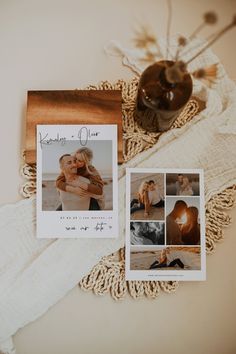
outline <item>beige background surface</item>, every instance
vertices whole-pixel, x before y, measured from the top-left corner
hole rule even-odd
[[[107,57],[101,48],[111,39],[117,39],[125,45],[130,45],[134,27],[139,23],[150,23],[160,35],[165,34],[166,22],[166,2],[162,0],[40,0],[0,0],[0,96],[1,100],[0,165],[5,171],[1,172],[0,195],[0,205],[21,199],[18,193],[20,182],[19,171],[21,160],[21,152],[24,142],[24,122],[27,90],[71,89],[106,79],[113,81],[120,78],[130,79],[134,74],[122,66],[118,58]],[[79,354],[114,354],[118,353],[131,354],[151,353],[232,354],[236,352],[236,310],[235,255],[236,243],[235,239],[236,209],[233,210],[234,222],[226,232],[225,241],[217,247],[217,253],[207,258],[207,281],[200,283],[183,283],[177,293],[170,295],[162,294],[158,300],[146,300],[134,301],[128,298],[122,302],[116,303],[108,296],[100,298],[75,288],[62,300],[42,317],[18,332],[14,339],[18,354]],[[220,16],[219,26],[228,22],[236,11],[236,0],[173,0],[173,33],[179,32],[188,35],[199,24],[202,13],[207,10],[216,10]],[[225,66],[230,76],[235,80],[236,76],[235,62],[236,56],[234,45],[236,29],[213,47]],[[202,34],[210,34],[209,29]]]

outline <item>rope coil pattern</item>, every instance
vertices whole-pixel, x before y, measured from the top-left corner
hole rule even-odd
[[[97,295],[103,295],[109,293],[114,300],[121,300],[128,294],[134,299],[138,299],[145,296],[151,299],[156,299],[163,290],[166,293],[172,293],[176,291],[179,285],[178,281],[125,281],[125,248],[121,248],[118,252],[102,258],[98,264],[91,271],[91,272],[80,281],[79,286],[85,291],[92,291]],[[139,153],[153,146],[157,141],[161,133],[151,133],[147,132],[137,125],[134,115],[135,102],[138,83],[138,78],[134,78],[131,82],[120,80],[113,84],[106,81],[102,82],[97,86],[91,85],[86,88],[89,90],[121,90],[122,94],[122,116],[124,148],[123,154],[125,163]],[[206,219],[206,251],[209,255],[214,252],[216,247],[216,243],[222,241],[224,236],[223,229],[231,224],[231,217],[224,210],[230,210],[234,205],[235,185],[214,196],[211,200],[207,202],[205,207]],[[28,198],[36,193],[36,164],[29,165],[25,163],[21,169],[21,175],[27,180],[21,187],[20,192],[24,198]],[[170,129],[182,127],[194,117],[199,112],[199,107],[198,103],[195,99],[191,99]]]

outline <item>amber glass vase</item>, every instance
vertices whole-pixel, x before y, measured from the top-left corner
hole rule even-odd
[[[138,123],[141,127],[150,132],[162,132],[168,130],[179,115],[191,97],[192,91],[192,79],[189,73],[184,73],[181,81],[175,83],[167,81],[166,69],[174,65],[174,61],[159,61],[148,67],[142,74],[139,83],[135,111],[135,115]]]

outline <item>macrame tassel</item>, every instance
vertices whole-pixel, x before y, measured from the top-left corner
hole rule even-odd
[[[161,281],[160,283],[159,281],[161,289],[165,292],[167,293],[171,293],[176,291],[179,286],[179,282],[175,281]]]
[[[25,198],[29,198],[36,193],[36,182],[35,182],[31,180],[29,181],[28,181],[21,186],[20,191],[19,191],[21,195]]]
[[[22,185],[19,192],[25,198],[29,198],[36,193],[36,164],[28,165],[30,164],[24,164],[21,169],[20,172],[21,176],[25,178],[27,181],[23,184]],[[24,151],[23,154],[24,156]]]
[[[215,242],[214,241],[211,237],[206,235],[206,244],[205,246],[207,254],[211,254],[214,253],[216,246]]]
[[[231,186],[233,187],[228,188],[224,191],[213,197],[206,205],[206,251],[210,254],[214,252],[216,248],[216,243],[222,241],[224,237],[223,229],[231,224],[231,217],[225,212],[222,210],[232,209],[235,204],[235,200],[234,196],[235,192],[235,186]]]
[[[127,285],[125,279],[125,270],[124,253],[124,249],[121,249],[117,254],[113,254],[107,257],[103,257],[99,263],[93,268],[89,275],[88,275],[81,280],[79,284],[82,289],[86,291],[91,290],[97,295],[103,295],[109,292],[114,300],[119,300],[125,297],[127,290]],[[115,257],[121,260],[118,261],[114,261]]]
[[[145,281],[125,281],[125,260],[124,258],[125,248],[122,248],[115,254],[105,257],[93,268],[91,272],[80,281],[79,286],[86,291],[93,291],[97,295],[103,295],[109,292],[114,300],[120,300],[124,298],[128,292],[133,299],[138,299],[145,296],[151,299],[156,299],[159,295],[161,290],[170,293],[176,291],[178,287],[178,282],[166,281],[167,282]],[[115,257],[119,257],[117,261],[113,261]]]
[[[29,180],[36,179],[36,172],[37,174],[36,165],[34,164],[30,165],[28,164],[24,164],[21,168],[20,173],[24,178]]]
[[[145,281],[144,284],[144,292],[147,297],[148,298],[152,299],[156,299],[160,294],[160,290],[161,290],[159,282],[153,281]]]
[[[144,291],[144,282],[142,281],[128,281],[128,289],[130,294],[132,298],[137,299],[138,299],[144,296],[145,292]]]

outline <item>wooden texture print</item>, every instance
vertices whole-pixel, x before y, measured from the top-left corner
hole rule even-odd
[[[119,163],[123,162],[123,155],[122,151],[123,147],[122,136],[121,90],[68,90],[66,91],[28,91],[26,124],[26,135],[25,158],[26,163],[31,164],[36,163],[36,124],[53,124],[57,125],[76,124],[96,125],[103,124],[116,124],[118,127],[118,159]]]

